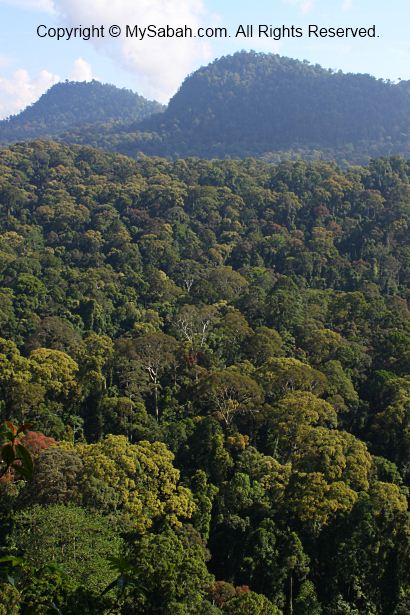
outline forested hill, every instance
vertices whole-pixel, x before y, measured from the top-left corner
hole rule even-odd
[[[396,84],[362,74],[346,74],[324,69],[319,66],[271,54],[241,52],[217,60],[188,76],[165,110],[158,103],[150,102],[129,91],[97,83],[66,83],[55,86],[36,103],[16,117],[0,123],[0,144],[41,137],[57,136],[64,142],[89,145],[135,157],[142,154],[171,157],[234,158],[259,157],[271,162],[286,159],[334,159],[340,162],[363,163],[374,157],[399,154],[410,157],[410,83],[404,81]]]
[[[0,554],[22,558],[0,562],[0,603],[8,614],[59,609],[63,614],[94,613],[217,615],[403,615],[410,612],[410,565],[408,499],[410,483],[410,247],[410,165],[404,158],[380,159],[342,172],[334,163],[286,163],[276,166],[250,159],[241,162],[142,158],[138,161],[88,148],[37,142],[0,151],[0,419],[33,426],[24,441],[34,457],[34,478],[24,483],[11,471],[0,480]]]
[[[34,138],[56,137],[62,133],[76,129],[81,130],[86,125],[93,124],[96,131],[101,123],[120,122],[130,123],[141,120],[151,114],[162,110],[162,106],[154,101],[149,101],[127,89],[120,89],[112,85],[102,84],[94,80],[90,82],[66,82],[57,84],[50,88],[38,101],[17,115],[0,122],[0,143],[7,143],[30,140]]]
[[[190,75],[174,97],[163,115],[152,117],[143,123],[143,127],[166,137],[160,145],[152,146],[152,152],[173,155],[195,155],[209,157],[233,157],[259,156],[270,152],[292,150],[346,150],[346,157],[357,149],[372,155],[375,151],[410,152],[410,92],[408,83],[395,84],[376,79],[370,75],[348,74],[326,70],[319,66],[271,54],[242,52],[220,59]]]
[[[136,157],[140,153],[173,157],[197,156],[207,158],[243,158],[255,156],[274,161],[285,159],[335,159],[341,162],[362,163],[376,156],[399,154],[410,156],[410,82],[395,84],[363,74],[346,74],[323,69],[319,66],[271,54],[241,52],[217,60],[188,76],[163,113],[153,115],[142,121],[119,127],[108,126],[64,135],[66,141],[92,145]]]

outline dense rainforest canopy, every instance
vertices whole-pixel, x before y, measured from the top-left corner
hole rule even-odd
[[[0,481],[0,548],[7,560],[0,561],[0,613],[87,613],[228,615],[405,615],[410,609],[408,489],[410,485],[410,360],[409,289],[410,163],[398,157],[380,159],[342,171],[333,163],[285,162],[276,166],[249,158],[241,162],[144,158],[137,161],[85,147],[36,142],[0,151],[0,419],[32,425],[23,441],[35,460],[32,481],[19,480],[19,473],[8,472]]]

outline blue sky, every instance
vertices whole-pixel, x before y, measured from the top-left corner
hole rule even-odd
[[[410,4],[408,0],[264,0],[254,2],[236,0],[127,0],[0,0],[0,118],[15,113],[35,100],[55,82],[66,79],[87,80],[94,78],[130,88],[146,96],[166,102],[188,73],[219,56],[241,49],[271,51],[346,71],[364,72],[391,79],[410,79]],[[35,35],[38,24],[65,27],[114,24],[147,25],[152,23],[157,25],[226,26],[231,30],[242,24],[260,24],[305,26],[309,24],[328,26],[376,26],[381,38],[358,40],[337,40],[287,39],[277,42],[269,39],[179,40],[150,39],[142,42],[123,38],[96,41],[40,39]]]

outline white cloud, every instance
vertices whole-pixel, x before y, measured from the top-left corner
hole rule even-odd
[[[53,0],[0,0],[0,4],[10,5],[14,7],[20,7],[20,8],[33,10],[52,13],[54,12],[54,7]]]
[[[144,95],[166,101],[176,90],[185,76],[195,68],[211,58],[209,46],[205,39],[196,38],[188,39],[167,39],[150,38],[142,41],[122,36],[116,39],[94,39],[90,41],[99,51],[107,54],[119,65],[134,75],[135,89]],[[118,25],[124,28],[126,24],[144,27],[152,23],[158,26],[169,25],[174,27],[187,25],[194,29],[204,25],[211,25],[213,18],[205,9],[203,0],[137,0],[87,0],[54,0],[55,9],[67,26],[83,25]]]
[[[300,13],[304,15],[309,13],[312,12],[315,7],[315,4],[316,0],[284,0],[286,4],[289,4],[295,6],[299,9]]]
[[[314,8],[314,1],[312,0],[304,0],[306,1],[300,3],[300,9],[302,14],[307,14],[311,12]]]
[[[342,10],[345,12],[349,12],[353,7],[353,0],[343,0],[342,5]]]
[[[16,113],[29,105],[35,101],[50,87],[60,80],[59,76],[44,69],[34,77],[30,76],[27,70],[23,69],[19,69],[14,72],[10,78],[4,78],[0,76],[0,118],[4,118]]]
[[[92,68],[90,64],[81,57],[76,59],[73,66],[70,76],[70,79],[74,81],[90,81],[93,79]]]
[[[16,114],[34,102],[52,86],[61,81],[61,77],[45,69],[33,76],[25,69],[20,68],[7,77],[0,76],[0,119]],[[89,81],[93,78],[91,65],[82,58],[77,58],[74,63],[70,75],[70,79],[77,81]]]

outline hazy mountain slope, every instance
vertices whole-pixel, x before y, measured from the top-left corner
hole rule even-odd
[[[98,124],[112,121],[131,122],[139,121],[151,114],[162,110],[162,106],[154,101],[149,101],[127,89],[120,89],[114,86],[93,81],[89,83],[83,82],[67,82],[57,84],[51,88],[35,103],[17,115],[0,122],[0,143],[7,143],[41,137],[54,137],[64,132],[70,131],[85,125]]]
[[[61,84],[53,88],[34,105],[18,116],[0,124],[0,142],[31,139],[35,136],[49,136],[70,143],[90,145],[136,157],[141,153],[172,158],[194,156],[206,158],[244,158],[252,156],[274,161],[281,159],[334,159],[340,162],[364,163],[372,157],[398,154],[410,157],[410,82],[393,83],[362,74],[346,74],[273,54],[241,52],[217,60],[187,77],[164,111],[158,103],[151,103],[131,92],[95,82],[88,84]]]
[[[164,114],[148,118],[138,127],[164,135],[163,154],[192,154],[204,156],[229,156],[260,155],[267,152],[297,148],[336,148],[376,143],[381,146],[389,143],[402,148],[408,140],[410,124],[410,95],[407,82],[399,85],[373,78],[369,75],[336,73],[310,64],[271,54],[241,52],[218,60],[189,76],[171,101]]]

